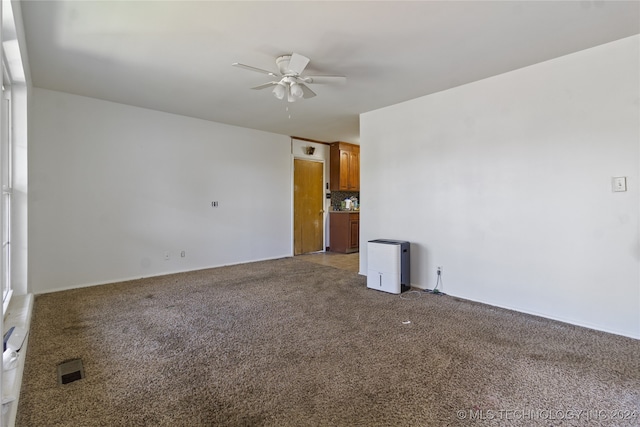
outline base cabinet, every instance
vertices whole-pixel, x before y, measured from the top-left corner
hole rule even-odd
[[[330,251],[344,253],[359,252],[359,212],[331,212],[329,220],[330,234]]]

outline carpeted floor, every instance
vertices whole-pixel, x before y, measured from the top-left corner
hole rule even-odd
[[[367,289],[364,276],[294,258],[288,258],[41,295],[36,296],[17,422],[18,426],[481,426],[523,425],[556,426],[640,426],[640,341],[604,333],[445,296],[414,292],[398,296]],[[57,385],[56,365],[73,358],[83,359],[86,378],[64,385]]]

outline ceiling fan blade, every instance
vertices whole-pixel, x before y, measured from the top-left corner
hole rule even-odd
[[[294,52],[291,56],[288,67],[288,71],[292,72],[298,75],[302,73],[302,72],[310,61],[310,59]]]
[[[300,84],[301,89],[302,87],[303,93],[303,98],[306,99],[316,96],[316,94],[308,87],[304,84]]]
[[[272,72],[258,68],[238,63],[233,63],[232,66],[233,66],[247,70],[269,75],[275,77],[279,77],[278,75]]]
[[[278,84],[278,82],[270,82],[252,88],[250,89],[258,90],[268,88]]]
[[[305,82],[303,83],[312,84],[335,84],[346,83],[347,78],[344,76],[336,76],[326,75],[324,76],[305,76],[300,78]]]

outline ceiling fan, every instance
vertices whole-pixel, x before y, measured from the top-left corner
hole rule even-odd
[[[306,85],[310,84],[343,83],[346,81],[346,77],[342,76],[329,75],[317,76],[302,76],[302,73],[310,60],[304,56],[296,53],[279,56],[275,61],[279,71],[279,74],[270,71],[238,63],[232,63],[233,66],[275,77],[278,81],[273,81],[251,88],[258,90],[273,87],[273,93],[275,97],[282,100],[286,95],[287,102],[293,102],[302,98],[311,98],[317,95]]]

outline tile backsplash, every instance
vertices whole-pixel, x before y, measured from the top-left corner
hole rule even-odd
[[[335,210],[339,210],[341,202],[348,198],[353,197],[358,198],[359,205],[361,202],[359,191],[331,191],[331,207]]]

